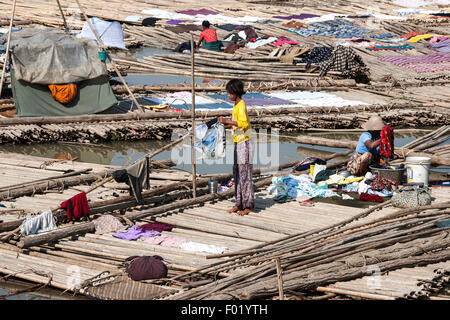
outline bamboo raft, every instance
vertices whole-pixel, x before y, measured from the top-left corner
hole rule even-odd
[[[144,191],[145,201],[139,205],[126,193],[127,185],[103,182],[115,167],[76,162],[74,158],[56,160],[0,153],[0,200],[7,208],[0,208],[0,273],[46,286],[101,299],[325,299],[331,297],[350,297],[356,299],[447,299],[450,267],[448,228],[435,228],[433,222],[449,219],[449,193],[445,187],[433,187],[433,205],[412,210],[396,210],[387,202],[366,208],[352,208],[318,201],[313,207],[301,206],[298,202],[276,203],[265,189],[277,168],[255,169],[256,211],[245,217],[230,215],[224,211],[233,205],[233,190],[216,195],[208,194],[206,186],[211,176],[220,181],[231,178],[230,173],[197,177],[197,197],[192,199],[192,176],[186,172],[175,169],[170,161],[152,161],[151,189]],[[255,50],[244,48],[232,55],[202,51],[197,57],[197,76],[225,80],[238,77],[247,80],[247,91],[278,90],[329,90],[352,97],[372,97],[371,105],[350,107],[249,108],[254,129],[307,130],[356,130],[374,113],[381,115],[386,123],[397,128],[422,128],[426,126],[442,126],[396,150],[399,162],[409,155],[427,155],[438,165],[450,165],[449,134],[448,73],[418,74],[380,62],[378,58],[391,53],[356,49],[370,69],[371,84],[360,84],[351,79],[343,79],[340,72],[331,72],[325,77],[318,77],[317,65],[307,71],[304,64],[293,65],[279,62],[286,49],[266,45]],[[58,142],[91,144],[103,152],[109,151],[96,143],[107,141],[152,139],[164,142],[178,129],[187,129],[191,124],[192,113],[131,112],[121,115],[92,115],[73,117],[0,119],[0,144]],[[152,7],[172,11],[172,5],[165,1],[100,1],[93,3],[82,1],[89,15],[122,23],[127,47],[146,45],[168,49],[192,37],[188,32],[174,33],[163,20],[154,27],[142,27],[140,22],[126,22],[126,17]],[[173,224],[175,228],[162,234],[182,236],[188,240],[228,247],[223,254],[211,255],[114,238],[111,234],[95,235],[92,219],[106,213],[112,214],[129,226],[154,221]],[[138,60],[119,54],[114,60],[122,73],[190,75],[190,58],[184,54],[156,55]],[[132,282],[123,271],[123,261],[131,255],[161,255],[169,269],[168,278],[153,281]],[[292,15],[292,8],[264,2],[226,0],[219,3],[207,1],[202,5],[230,16],[252,15],[268,19],[275,15]],[[35,24],[61,28],[65,25],[54,1],[37,0],[18,3],[16,26]],[[20,237],[16,230],[25,217],[52,207],[60,225],[57,231],[33,237]],[[435,33],[445,33],[449,19],[424,20],[410,17],[404,22],[381,21],[378,31],[392,33],[397,36],[420,27]],[[91,215],[77,222],[66,224],[58,204],[81,191],[89,193]],[[367,10],[368,5],[358,0],[331,2],[319,0],[312,6],[301,0],[296,6],[308,7],[307,14],[350,13]],[[300,38],[279,23],[255,23],[258,34],[286,36],[301,43],[302,47],[313,48],[316,42],[332,45],[332,41],[325,37]],[[353,149],[356,142],[300,136],[291,138],[298,143]],[[158,92],[190,90],[187,85],[174,86],[136,86],[130,91],[147,96]],[[85,24],[76,8],[64,2],[62,8],[72,32]],[[231,114],[230,110],[196,111],[196,118],[201,121]],[[328,155],[330,170],[346,164],[348,152]],[[399,7],[388,1],[380,0],[376,2],[381,14],[390,14]],[[14,110],[14,100],[6,99],[0,102],[1,113],[9,117]],[[114,278],[110,283],[96,288],[89,284],[106,272]],[[0,25],[8,25],[10,2],[0,0],[4,12],[0,13]],[[199,92],[224,92],[223,84],[199,85]],[[405,54],[414,56],[430,53],[428,49],[418,46]],[[192,0],[178,0],[177,10],[193,8]],[[129,91],[123,86],[114,86],[115,93],[121,95]],[[220,29],[217,33],[221,39],[226,33]],[[448,180],[448,174],[437,179]]]
[[[96,143],[108,141],[133,141],[145,139],[159,140],[170,139],[177,130],[186,129],[191,126],[190,118],[191,112],[177,113],[147,112],[143,114],[129,113],[122,116],[116,115],[98,115],[74,117],[34,118],[16,118],[0,119],[0,144],[40,143],[61,141],[70,142]],[[249,108],[249,113],[252,117],[252,125],[253,129],[277,129],[285,131],[297,131],[315,128],[358,129],[376,111],[386,123],[397,128],[420,128],[431,126],[449,125],[449,120],[447,115],[422,108],[412,109],[409,104],[406,111],[401,105],[390,107],[381,105],[365,106],[361,108],[347,107],[336,108],[332,107],[312,108],[254,109]],[[230,116],[231,111],[225,110],[215,111],[196,111],[197,121],[205,121],[221,116]],[[346,110],[351,111],[357,109],[364,109],[368,111],[363,113],[345,112]],[[318,109],[323,112],[317,113]]]
[[[209,283],[207,272],[185,278],[184,274],[226,262],[226,256],[209,257],[205,254],[184,252],[183,250],[152,245],[141,242],[132,242],[113,238],[110,234],[100,235],[85,233],[90,227],[90,222],[78,222],[58,230],[62,232],[78,228],[82,233],[63,233],[58,241],[30,244],[14,236],[6,243],[0,244],[1,257],[0,272],[23,279],[49,285],[56,288],[78,292],[78,288],[69,288],[74,270],[82,283],[106,271],[115,275],[122,274],[120,262],[130,255],[162,255],[169,268],[169,278],[184,277],[185,281],[171,280],[167,283],[150,281],[139,284],[130,294],[142,289],[148,299],[163,298],[170,299],[184,297],[202,283]],[[159,205],[146,205],[125,210],[125,216],[140,225],[150,221],[155,221],[176,225],[173,230],[162,234],[181,236],[189,240],[228,247],[226,253],[245,252],[251,248],[266,246],[268,241],[276,242],[283,238],[306,232],[329,228],[334,225],[344,223],[350,228],[356,225],[366,225],[397,212],[394,208],[387,207],[375,213],[356,208],[350,211],[347,207],[319,202],[313,208],[299,207],[298,202],[277,203],[263,190],[257,191],[256,212],[244,217],[231,216],[224,210],[234,204],[229,200],[216,200],[208,195],[201,196],[205,191],[200,189],[200,199],[177,200],[181,204],[174,207],[170,192],[158,198]],[[20,168],[15,175],[20,175],[25,183],[35,183],[35,178],[50,179],[58,172],[70,169],[78,171],[95,170],[99,180],[103,171],[115,168],[60,160],[52,160],[27,156],[14,165],[9,164],[15,154],[1,154],[0,165],[5,173],[10,172],[2,181],[0,188],[11,190],[11,181],[18,179],[14,175],[13,168]],[[0,211],[3,221],[0,230],[8,232],[15,227],[3,228],[28,213],[36,213],[44,208],[54,207],[69,197],[81,191],[91,189],[88,185],[70,185],[67,189],[61,188],[56,194],[49,189],[43,194],[28,194],[16,195],[13,202],[4,202],[9,207],[13,203],[14,209],[8,208]],[[89,196],[94,215],[127,207],[113,199],[124,198],[124,190],[117,186],[101,187]],[[180,188],[180,184],[167,183],[166,178],[189,182],[189,175],[165,169],[152,171],[152,183],[156,191],[148,191],[153,194],[160,188],[174,191]],[[434,277],[435,266],[431,264],[426,270],[417,273],[418,284],[430,279],[436,279],[435,291],[446,283]],[[120,299],[113,282],[110,288],[100,292],[85,287],[81,292],[99,297],[115,297]],[[429,140],[444,135],[448,128],[443,127],[410,144],[411,147],[429,144]],[[434,205],[448,203],[448,193],[444,187],[433,188]],[[235,268],[225,268],[217,273],[223,281],[240,276],[242,265]],[[334,291],[341,295],[358,296],[338,288],[323,289],[319,286],[316,293]],[[263,174],[256,182],[256,186],[262,187],[272,180]],[[401,296],[416,297],[410,287],[405,287]],[[378,293],[366,293],[359,296],[375,298]],[[233,195],[227,191],[222,197]],[[8,196],[15,196],[9,190]],[[180,210],[170,208],[185,208]],[[174,188],[168,189],[173,184]]]

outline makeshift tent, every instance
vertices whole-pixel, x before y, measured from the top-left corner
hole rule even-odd
[[[98,54],[99,49],[94,40],[78,39],[62,31],[48,30],[27,30],[16,33],[11,43],[12,55],[11,85],[16,105],[17,115],[21,117],[28,116],[63,116],[89,114],[101,112],[116,104],[117,102],[108,81],[106,64],[99,59]],[[77,83],[78,93],[74,100],[66,104],[62,104],[53,99],[48,84],[66,84],[69,83]]]

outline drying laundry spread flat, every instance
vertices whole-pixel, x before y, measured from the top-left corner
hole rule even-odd
[[[159,236],[160,234],[161,233],[153,230],[147,231],[135,225],[134,225],[127,230],[123,232],[118,232],[112,235],[117,238],[119,238],[125,240],[136,240],[140,238],[141,237],[148,237]]]
[[[52,231],[57,229],[57,227],[51,210],[47,210],[38,215],[34,217],[27,217],[22,223],[19,228],[22,235],[26,236],[36,234]]]

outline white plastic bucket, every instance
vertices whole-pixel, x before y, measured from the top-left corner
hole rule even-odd
[[[429,179],[429,172],[431,161],[430,157],[407,157],[405,161],[405,166],[407,170],[407,183],[424,183],[424,185],[428,185]]]

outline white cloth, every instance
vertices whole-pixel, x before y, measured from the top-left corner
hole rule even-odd
[[[368,105],[369,104],[361,101],[353,100],[349,100],[345,99],[333,94],[325,93],[321,92],[299,91],[294,92],[276,92],[268,94],[270,96],[295,102],[297,107],[300,106],[321,107],[326,106],[342,107],[345,106]]]
[[[358,186],[358,192],[359,194],[366,193],[369,191],[370,186],[368,185],[363,181],[361,181]]]
[[[250,49],[255,49],[266,44],[268,44],[277,41],[277,38],[275,37],[270,37],[266,39],[263,39],[252,42],[247,43],[246,46]]]
[[[354,198],[346,194],[342,194],[342,199],[345,200],[354,200]]]
[[[240,31],[239,33],[238,31],[238,36],[244,40],[247,40],[247,36],[245,32],[246,31]]]
[[[142,14],[157,18],[166,19],[185,20],[192,21],[196,24],[201,25],[202,21],[207,20],[212,24],[225,23],[235,24],[238,25],[251,24],[264,19],[259,17],[250,16],[238,17],[234,17],[226,16],[221,14],[211,15],[200,15],[202,14],[194,15],[189,15],[169,12],[165,10],[155,9],[151,9],[149,10],[142,10]]]
[[[372,12],[356,12],[356,14],[364,15],[368,15],[377,19],[382,20],[398,20],[403,21],[408,19],[406,17],[392,16],[394,15],[379,14]]]
[[[204,138],[206,133],[208,129],[208,128],[206,124],[204,124],[197,126],[195,129],[195,135],[196,139],[200,139],[200,140]]]
[[[319,17],[307,18],[302,20],[303,23],[309,24],[318,22],[322,22],[326,21],[333,20],[337,17],[346,17],[348,16],[344,14],[340,14],[330,13],[332,14],[323,15]]]
[[[179,248],[187,251],[196,252],[201,252],[215,254],[220,254],[224,252],[224,251],[228,249],[227,247],[222,247],[200,243],[190,241],[184,243],[179,246]]]
[[[336,97],[335,95],[321,92],[299,91],[295,91],[293,92],[276,92],[268,93],[269,96],[287,100],[293,100],[312,99],[316,99],[325,98]]]
[[[95,17],[89,19],[92,25],[103,44],[108,47],[113,47],[127,50],[124,43],[124,35],[123,30],[119,22],[107,22]],[[86,21],[82,30],[77,36],[77,38],[84,38],[97,40],[89,25]]]
[[[315,164],[312,176],[312,181],[314,181],[317,174],[322,171],[327,169],[326,165]]]
[[[364,181],[367,179],[370,180],[374,178],[375,178],[376,175],[372,174],[371,172],[367,172],[365,176],[363,177],[365,178]]]
[[[416,8],[429,5],[432,2],[425,0],[395,0],[394,3],[395,4],[401,6],[403,6],[409,8]],[[449,0],[445,0],[447,1]]]
[[[20,230],[21,234],[25,236],[47,232],[57,229],[57,227],[51,210],[47,210],[38,215],[34,217],[27,217],[20,226]]]
[[[180,92],[169,94],[167,94],[166,98],[163,99],[164,103],[161,104],[164,104],[177,105],[192,104],[192,93],[183,91],[184,92]],[[210,104],[214,103],[214,101],[210,99],[195,95],[195,104]]]
[[[140,16],[127,16],[125,19],[125,21],[130,22],[137,22],[144,17]]]
[[[225,129],[223,124],[217,123],[207,130],[202,138],[195,142],[194,146],[198,153],[198,158],[210,160],[216,160],[225,157],[226,153],[226,146]]]
[[[337,107],[352,106],[363,105],[367,105],[369,104],[361,101],[347,100],[340,97],[335,96],[335,97],[328,98],[310,99],[292,100],[293,102],[313,107],[323,107],[330,106]]]

